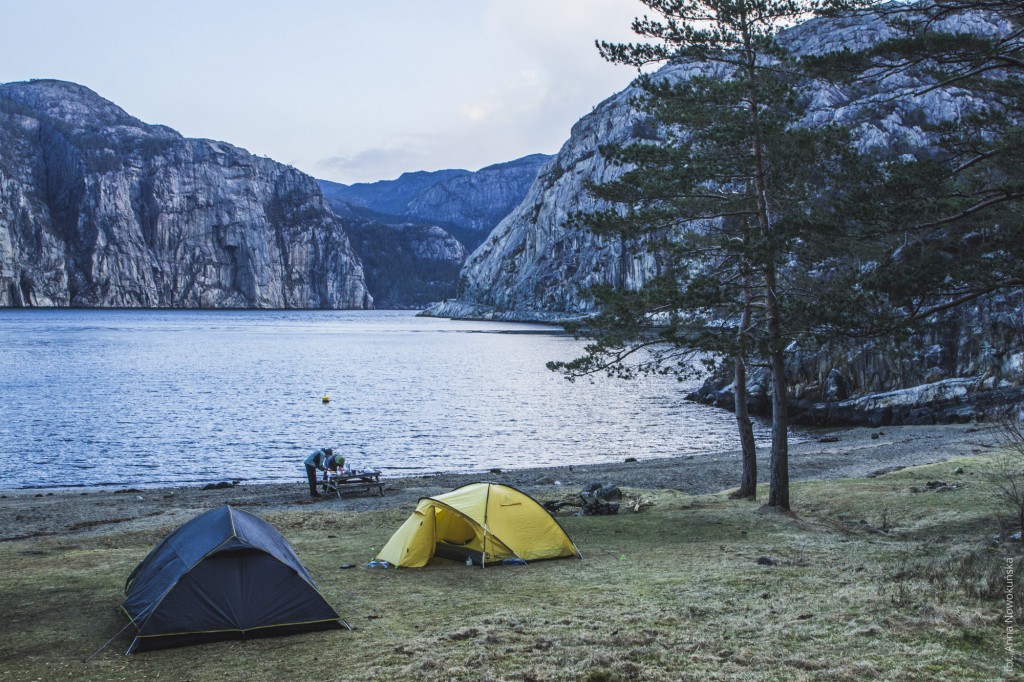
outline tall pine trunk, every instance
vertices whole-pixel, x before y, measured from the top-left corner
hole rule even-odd
[[[770,365],[772,380],[772,440],[770,484],[767,506],[790,510],[788,455],[788,419],[786,399],[787,385],[783,339],[781,331],[781,313],[776,292],[776,275],[774,262],[770,262],[766,270],[766,310]]]
[[[746,366],[748,345],[747,341],[752,313],[752,297],[749,276],[744,283],[744,305],[737,335],[738,349],[735,361],[734,386],[734,396],[735,416],[741,444],[742,456],[742,470],[740,487],[731,497],[739,499],[756,499],[757,473],[756,447],[752,425],[747,406],[747,377]]]
[[[785,348],[782,330],[782,313],[777,291],[777,246],[769,211],[764,148],[761,130],[759,97],[756,86],[756,55],[752,49],[749,33],[744,31],[745,43],[747,47],[747,61],[746,68],[750,86],[750,107],[752,130],[752,148],[754,163],[754,180],[758,223],[764,243],[763,263],[765,282],[765,312],[768,349],[772,382],[772,445],[770,463],[770,480],[768,506],[789,510],[788,433],[788,420],[786,400],[787,382],[785,367]]]
[[[734,392],[735,414],[742,450],[742,470],[740,487],[731,497],[741,499],[756,499],[757,472],[756,448],[751,419],[748,414],[747,403],[746,376],[745,358],[738,357],[735,362],[735,385]]]
[[[755,135],[755,156],[758,161],[758,175],[754,178],[758,189],[757,199],[759,216],[766,243],[764,267],[765,277],[765,314],[770,371],[772,379],[772,445],[770,463],[770,478],[768,506],[790,510],[789,491],[788,446],[787,382],[785,362],[785,343],[782,331],[782,313],[777,291],[777,257],[767,205],[767,191],[763,173],[763,159],[761,153],[760,139]]]

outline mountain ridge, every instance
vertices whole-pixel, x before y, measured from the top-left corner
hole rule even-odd
[[[499,222],[520,202],[540,170],[553,157],[543,154],[532,154],[513,160],[489,165],[476,171],[457,169],[407,172],[392,180],[347,185],[325,180],[317,180],[330,206],[343,210],[355,208],[371,211],[376,219],[394,224],[415,223],[440,226],[454,235],[471,250],[476,248]]]

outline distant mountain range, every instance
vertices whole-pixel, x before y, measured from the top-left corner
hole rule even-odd
[[[348,185],[322,180],[318,182],[329,205],[342,210],[350,210],[385,223],[396,224],[419,223],[440,226],[457,238],[471,251],[484,241],[494,227],[521,202],[543,166],[554,157],[535,153],[509,162],[492,165],[475,172],[457,169],[428,172],[422,171],[406,173],[393,180]]]
[[[346,220],[346,227],[364,267],[367,283],[379,307],[401,308],[420,307],[456,296],[459,272],[468,254],[479,246],[499,222],[520,203],[545,163],[553,157],[537,154],[505,163],[489,166],[475,172],[458,169],[408,172],[393,180],[347,185],[324,180],[317,181],[329,206]]]

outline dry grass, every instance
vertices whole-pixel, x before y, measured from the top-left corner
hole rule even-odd
[[[401,509],[363,513],[284,512],[267,517],[289,539],[327,597],[358,629],[216,644],[123,656],[125,636],[86,665],[82,660],[124,625],[114,613],[126,575],[168,528],[82,537],[46,537],[0,545],[1,679],[196,680],[703,680],[997,679],[1004,671],[1002,599],[996,566],[1021,548],[986,549],[986,542],[997,530],[991,497],[976,480],[984,462],[974,459],[910,469],[877,478],[795,484],[796,513],[787,516],[718,495],[692,497],[673,491],[642,491],[655,505],[639,514],[561,520],[586,558],[483,570],[444,561],[422,570],[339,570],[339,563],[365,563],[409,512]],[[913,493],[911,488],[939,478],[964,484],[956,491]],[[777,565],[757,565],[758,556],[771,556]],[[888,535],[872,529],[891,525]]]

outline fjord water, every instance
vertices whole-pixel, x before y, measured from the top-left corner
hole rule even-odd
[[[396,311],[218,311],[0,310],[0,488],[82,485],[142,486],[201,483],[231,479],[285,482],[304,478],[302,461],[315,447],[332,446],[357,465],[381,468],[386,475],[621,461],[626,457],[649,458],[688,454],[703,455],[737,447],[731,414],[683,400],[690,386],[662,376],[629,382],[604,378],[571,383],[545,368],[547,360],[576,358],[584,344],[550,326],[439,320]]]

